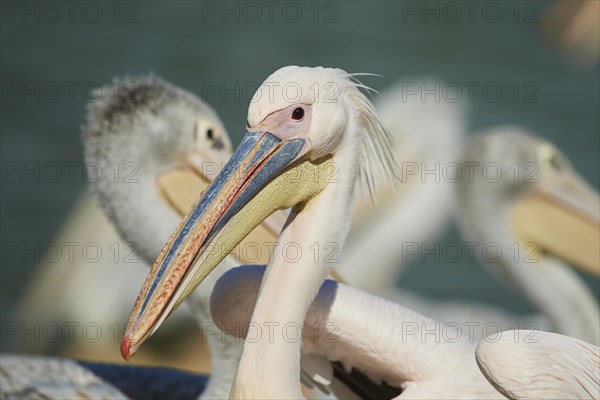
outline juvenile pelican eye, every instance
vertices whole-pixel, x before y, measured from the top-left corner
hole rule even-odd
[[[209,128],[206,133],[207,134],[207,138],[211,140],[212,140],[214,136],[214,130]]]
[[[295,109],[294,110],[292,113],[292,119],[295,120],[301,120],[304,116],[304,109],[300,107],[299,107]]]

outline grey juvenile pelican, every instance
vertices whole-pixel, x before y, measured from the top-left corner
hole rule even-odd
[[[156,77],[148,77],[119,80],[102,88],[100,100],[89,105],[87,121],[83,134],[87,162],[95,165],[103,173],[93,184],[94,195],[125,241],[136,243],[139,254],[150,264],[199,191],[207,187],[212,178],[205,171],[215,171],[231,155],[231,144],[221,121],[212,109],[195,96]],[[209,336],[207,340],[212,359],[213,376],[203,394],[204,398],[220,398],[228,394],[242,344]],[[192,310],[204,328],[210,323],[208,304],[211,282],[206,283],[190,297]],[[85,376],[86,372],[78,372],[78,364],[68,360],[36,359],[41,369],[66,371],[65,366],[74,366],[72,376]],[[45,376],[20,376],[20,381],[34,388],[36,383],[44,382]],[[270,229],[264,223],[254,234],[253,240],[259,244],[267,241],[261,237]],[[234,257],[227,257],[218,269],[222,272],[235,264]],[[14,364],[21,361],[17,358],[4,359]],[[22,362],[26,366],[33,362],[23,357]],[[10,375],[12,368],[3,372]],[[65,380],[57,379],[66,387]],[[121,172],[115,176],[115,167]],[[75,391],[78,380],[74,380]],[[32,370],[26,367],[23,371]]]
[[[208,105],[190,93],[153,77],[136,80],[132,84],[126,80],[114,86],[119,91],[102,93],[102,101],[90,105],[87,124],[84,133],[86,160],[99,166],[103,172],[116,165],[119,169],[131,162],[138,167],[137,182],[117,180],[110,174],[103,174],[101,179],[94,183],[93,192],[99,203],[125,240],[138,244],[138,252],[149,262],[158,256],[160,249],[200,191],[207,187],[214,176],[208,176],[206,172],[218,170],[231,154],[231,144],[224,127],[217,115]],[[207,398],[221,398],[228,393],[242,346],[238,341],[207,335],[207,343],[211,354],[212,376],[202,397]],[[213,282],[207,282],[190,296],[190,307],[202,327],[206,328],[210,322],[208,300]],[[268,241],[262,237],[270,230],[267,223],[260,226],[250,239],[258,244]],[[230,255],[219,265],[216,277],[236,263]]]

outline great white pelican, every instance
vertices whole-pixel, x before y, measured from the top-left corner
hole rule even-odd
[[[212,271],[227,254],[253,229],[276,210],[293,208],[275,246],[252,320],[260,327],[275,323],[273,342],[262,336],[254,343],[245,342],[231,394],[234,398],[263,397],[302,397],[300,386],[300,344],[284,340],[282,325],[288,323],[302,325],[309,306],[321,284],[335,263],[334,258],[314,257],[309,248],[331,246],[341,250],[350,227],[354,189],[357,178],[362,174],[370,191],[374,193],[378,185],[373,176],[383,170],[384,181],[394,183],[396,164],[391,153],[391,139],[377,117],[371,104],[350,75],[339,69],[286,67],[272,74],[257,91],[248,111],[247,133],[235,153],[211,186],[200,197],[169,240],[154,265],[135,304],[121,348],[124,358],[130,358],[140,345],[164,320]],[[261,96],[269,83],[298,86],[298,98],[291,101],[281,90],[274,90],[274,96]],[[325,88],[327,84],[335,90],[335,101],[327,101],[327,91],[310,91],[309,87]],[[294,261],[287,251],[292,245],[297,250]],[[255,382],[269,382],[263,386]]]

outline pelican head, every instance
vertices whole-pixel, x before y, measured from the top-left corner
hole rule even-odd
[[[526,247],[519,258],[519,263],[541,259],[548,255],[553,255],[596,275],[600,275],[600,201],[597,193],[578,175],[564,155],[551,143],[520,128],[506,126],[493,129],[478,136],[469,145],[462,160],[462,166],[470,163],[471,173],[463,173],[457,194],[462,215],[463,229],[470,238],[495,242],[499,240],[498,231],[503,232],[500,237],[506,246],[516,243]],[[502,257],[512,259],[512,252],[504,248],[510,254]]]
[[[213,165],[224,163],[232,152],[231,144],[223,124],[212,108],[192,94],[151,75],[143,77],[119,79],[101,89],[98,101],[89,104],[87,119],[83,132],[86,160],[93,192],[100,205],[114,223],[125,241],[136,243],[140,254],[145,260],[154,260],[172,230],[193,201],[187,191],[192,187],[194,197],[209,184],[211,177],[208,173],[216,170]]]
[[[393,177],[394,161],[390,151],[390,137],[377,118],[370,102],[359,90],[360,84],[345,72],[339,69],[290,66],[276,71],[259,87],[249,106],[246,133],[238,148],[215,181],[199,199],[167,243],[154,265],[135,303],[121,347],[125,359],[132,355],[138,347],[240,241],[257,225],[276,210],[293,208],[283,232],[287,231],[302,212],[312,207],[325,191],[344,188],[344,192],[333,198],[328,211],[331,216],[341,209],[347,210],[351,207],[354,182],[361,172],[370,188],[376,188],[375,175]],[[345,221],[324,228],[343,241],[350,225],[350,218],[345,217]],[[374,168],[380,168],[388,174],[374,174]]]

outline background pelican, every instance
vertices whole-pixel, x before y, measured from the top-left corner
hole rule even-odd
[[[466,239],[482,246],[488,244],[501,254],[490,254],[487,260],[494,272],[514,285],[547,317],[557,332],[582,339],[595,344],[600,341],[600,312],[597,301],[581,278],[566,263],[578,266],[597,276],[600,263],[600,245],[599,222],[600,204],[598,195],[575,171],[561,152],[549,142],[516,127],[498,127],[476,137],[468,144],[461,161],[463,166],[469,161],[474,167],[471,179],[463,176],[456,188],[459,223]]]
[[[92,187],[95,196],[103,210],[125,240],[135,246],[136,253],[149,263],[157,256],[163,243],[180,220],[181,207],[188,207],[190,194],[195,195],[209,184],[211,177],[205,172],[229,158],[231,145],[221,121],[213,110],[194,95],[153,76],[119,80],[102,88],[100,100],[90,104],[83,134],[87,162],[92,163],[104,172]],[[203,395],[209,398],[220,398],[228,392],[234,369],[241,346],[210,339],[209,347],[213,356],[212,367],[218,379],[211,379]],[[131,276],[126,272],[131,265],[125,261],[110,269],[112,282],[105,282],[108,292],[122,286],[130,293]],[[193,314],[205,327],[209,324],[208,293],[200,290],[191,298]],[[105,297],[107,292],[99,285],[94,275],[98,268],[89,268],[85,274],[100,292],[93,300],[97,301]],[[117,168],[120,172],[128,170],[131,165],[136,173],[127,180],[128,175],[107,173]],[[234,263],[232,258],[223,262],[221,268],[227,268]],[[65,360],[64,366],[80,367]],[[34,376],[33,382],[40,382]]]
[[[465,240],[478,246],[473,253],[490,266],[495,276],[506,282],[525,296],[542,313],[538,315],[516,316],[491,306],[455,301],[435,302],[405,294],[400,291],[382,294],[386,298],[441,321],[456,323],[478,323],[480,327],[491,323],[504,329],[525,328],[549,330],[585,340],[596,345],[600,339],[600,310],[596,299],[580,276],[568,266],[569,262],[587,269],[592,275],[598,275],[600,252],[598,246],[598,194],[578,176],[564,156],[554,145],[516,126],[500,126],[480,132],[468,142],[458,163],[464,175],[470,174],[473,178],[464,177],[453,187],[456,209],[456,220],[462,231]],[[553,256],[539,239],[541,229],[548,233],[573,232],[565,219],[549,219],[521,206],[523,197],[532,196],[545,190],[554,192],[557,198],[574,203],[573,207],[565,206],[566,212],[583,213],[589,221],[589,229],[580,230],[575,240],[569,241],[570,249],[566,261]],[[524,235],[522,231],[532,229],[531,225],[525,226],[517,220],[529,221],[537,219],[543,220],[534,237],[528,232]],[[481,257],[483,245],[495,252],[497,246],[502,249],[500,257],[493,253],[485,260]],[[481,338],[486,333],[481,329],[474,329],[476,338]],[[542,247],[542,254],[537,253],[536,244]],[[468,162],[475,168],[470,172]]]
[[[91,183],[96,200],[86,191],[57,238],[58,243],[96,244],[105,254],[101,259],[89,261],[76,251],[72,262],[46,263],[39,266],[39,276],[33,280],[17,313],[18,318],[29,322],[58,324],[63,321],[86,324],[92,321],[106,334],[92,344],[78,340],[68,345],[63,355],[115,363],[120,359],[114,338],[123,327],[128,309],[135,299],[134,286],[142,282],[152,261],[193,200],[193,196],[203,189],[233,151],[223,124],[211,107],[191,93],[170,84],[153,75],[139,77],[118,79],[102,88],[98,94],[99,101],[90,103],[83,138],[87,163],[101,170],[100,180]],[[196,352],[169,350],[172,359],[162,360],[172,366],[207,373],[211,367],[206,349],[195,346]],[[147,357],[142,356],[137,362],[155,364],[160,354],[150,352]],[[49,341],[39,341],[26,350],[43,353]],[[196,343],[202,336],[191,330],[195,334],[187,339]],[[193,310],[182,319],[198,319]],[[187,341],[181,340],[181,347],[185,349]],[[261,259],[244,259],[249,263]]]

